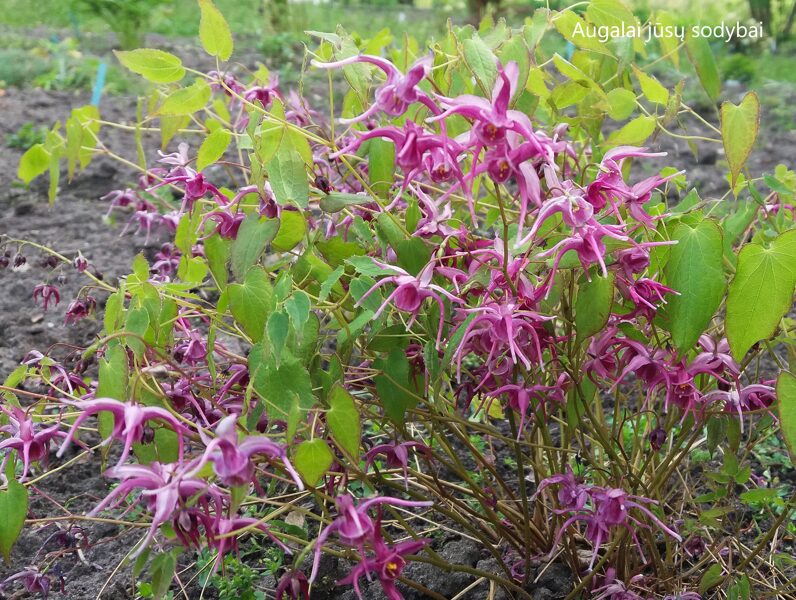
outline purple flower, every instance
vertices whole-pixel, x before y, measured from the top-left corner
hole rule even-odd
[[[130,464],[117,466],[107,470],[106,475],[120,480],[119,485],[110,492],[87,516],[93,516],[106,509],[114,507],[123,501],[133,490],[142,489],[141,498],[145,500],[147,508],[152,514],[152,523],[148,532],[135,554],[142,552],[149,544],[159,528],[176,514],[180,505],[204,505],[208,511],[211,502],[215,509],[215,519],[205,519],[205,525],[219,517],[222,511],[224,498],[220,489],[204,480],[195,477],[189,472],[191,465],[183,469],[176,463],[164,464],[154,462],[148,465]]]
[[[92,296],[88,295],[83,299],[76,299],[68,305],[64,320],[65,324],[73,324],[93,313],[96,309],[96,299]]]
[[[389,546],[383,541],[378,527],[372,541],[374,556],[365,558],[353,568],[349,575],[338,581],[338,585],[344,585],[353,584],[355,592],[359,598],[363,598],[359,583],[360,578],[364,575],[369,576],[372,572],[377,576],[386,596],[390,600],[404,600],[395,584],[395,580],[401,575],[406,564],[405,556],[415,554],[432,541],[428,539],[406,541]]]
[[[62,445],[56,456],[61,457],[80,426],[86,419],[101,412],[106,411],[112,414],[114,421],[113,429],[110,435],[102,444],[106,444],[115,439],[120,439],[125,443],[117,465],[122,465],[129,455],[133,444],[141,441],[144,433],[144,426],[148,420],[159,420],[168,424],[177,433],[179,446],[179,455],[182,456],[184,426],[168,411],[162,408],[153,406],[146,406],[133,402],[126,403],[108,398],[72,402],[63,401],[69,405],[76,407],[81,411],[73,423]]]
[[[264,455],[271,461],[279,459],[300,490],[304,489],[303,483],[287,458],[284,448],[267,438],[260,436],[249,436],[239,441],[236,426],[239,415],[230,415],[220,421],[216,427],[216,438],[206,439],[204,434],[206,449],[199,463],[200,467],[208,461],[212,462],[215,473],[224,484],[230,486],[247,485],[254,480],[255,467],[251,460],[252,455]]]
[[[275,592],[275,600],[309,600],[310,597],[309,584],[307,577],[302,571],[290,570],[284,573],[279,580]]]
[[[27,476],[31,462],[45,461],[49,454],[51,440],[56,437],[66,437],[65,433],[60,430],[60,425],[56,425],[43,429],[38,426],[25,411],[18,407],[10,406],[0,408],[8,417],[9,423],[0,429],[0,430],[12,436],[0,442],[0,450],[9,449],[15,449],[21,458],[23,465],[20,481],[24,481]]]
[[[455,303],[463,303],[463,301],[432,281],[434,273],[434,263],[429,263],[416,277],[399,267],[375,261],[373,262],[387,271],[395,273],[380,280],[375,284],[358,300],[357,305],[361,305],[364,300],[380,287],[389,283],[397,286],[388,296],[373,316],[375,320],[391,302],[400,310],[411,313],[412,317],[407,325],[411,326],[419,313],[421,305],[426,298],[431,298],[438,304],[440,311],[440,320],[437,335],[437,347],[440,346],[445,312],[442,296]]]
[[[358,550],[361,556],[365,556],[364,546],[366,542],[373,542],[377,533],[377,525],[369,515],[368,511],[371,507],[386,504],[394,506],[415,507],[424,507],[434,504],[429,501],[419,502],[381,496],[377,496],[369,499],[360,501],[358,505],[354,504],[354,499],[349,493],[336,498],[338,515],[329,526],[322,531],[315,543],[315,554],[313,568],[309,579],[312,583],[317,575],[322,547],[325,542],[332,533],[336,533],[340,542]]]
[[[358,55],[337,61],[324,63],[316,61],[311,61],[314,66],[327,69],[343,67],[358,63],[366,63],[373,64],[384,72],[387,77],[387,81],[376,90],[375,101],[365,112],[354,118],[340,120],[344,123],[355,123],[371,118],[379,112],[384,112],[392,116],[402,115],[412,103],[421,102],[435,114],[440,112],[438,108],[425,93],[417,87],[429,72],[433,59],[431,55],[423,57],[414,63],[404,76],[390,61],[376,56],[366,55]]]
[[[402,468],[405,487],[408,488],[408,470],[409,448],[415,448],[422,452],[426,457],[430,457],[430,448],[424,444],[416,441],[411,441],[400,443],[393,441],[389,443],[376,445],[365,454],[365,466],[366,470],[370,467],[377,456],[384,455],[388,467],[393,468]]]
[[[37,567],[31,567],[14,574],[7,578],[0,583],[0,593],[4,593],[3,587],[14,581],[19,581],[24,587],[26,592],[30,594],[40,594],[44,600],[48,598],[51,585],[49,576],[38,571]]]
[[[35,303],[40,296],[42,300],[42,306],[45,311],[48,310],[50,302],[57,306],[60,301],[60,294],[58,290],[55,286],[48,284],[40,284],[34,287],[33,295],[32,296]]]
[[[629,494],[623,489],[581,485],[575,482],[571,472],[564,474],[556,475],[540,482],[538,493],[550,485],[562,485],[567,491],[563,497],[562,509],[555,510],[560,514],[571,514],[560,527],[555,539],[553,550],[568,527],[580,521],[585,522],[586,526],[584,537],[593,544],[593,552],[589,570],[594,565],[601,544],[610,538],[612,531],[618,528],[625,528],[631,535],[640,553],[642,548],[635,531],[636,527],[650,528],[631,513],[631,509],[641,513],[662,531],[678,541],[683,541],[677,533],[665,525],[646,505],[657,503],[650,499]]]

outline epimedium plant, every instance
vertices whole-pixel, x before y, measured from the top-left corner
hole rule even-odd
[[[436,595],[404,574],[410,560],[479,577],[517,598],[529,598],[541,562],[564,561],[574,574],[570,598],[698,598],[717,587],[739,599],[787,583],[778,532],[787,525],[795,501],[770,492],[750,470],[754,445],[780,432],[792,448],[796,434],[796,382],[777,348],[792,352],[789,312],[796,283],[796,234],[793,227],[794,174],[785,168],[759,179],[743,169],[759,128],[759,101],[750,93],[739,104],[723,103],[716,128],[682,102],[683,81],[671,90],[633,60],[647,50],[630,39],[604,44],[572,34],[578,25],[638,21],[620,2],[590,2],[584,12],[539,10],[520,30],[486,21],[479,30],[453,27],[427,50],[408,36],[399,48],[386,31],[369,40],[315,31],[308,69],[329,81],[328,116],[296,92],[285,93],[265,67],[242,78],[229,65],[234,40],[222,15],[209,0],[201,0],[200,43],[219,63],[213,73],[196,72],[175,56],[153,48],[116,53],[122,65],[157,85],[139,104],[134,126],[105,122],[94,107],[80,108],[23,156],[18,174],[26,183],[48,171],[54,201],[63,162],[70,178],[98,155],[113,157],[139,173],[138,181],[106,195],[110,214],[125,215],[139,234],[169,239],[148,258],[142,253],[117,285],[99,279],[88,260],[8,237],[6,262],[22,263],[27,250],[41,251],[54,269],[75,268],[88,282],[67,309],[68,322],[88,317],[104,302],[101,333],[72,369],[53,357],[33,351],[4,384],[5,504],[15,511],[0,527],[0,548],[7,557],[24,521],[29,487],[87,455],[98,457],[113,488],[87,516],[114,514],[143,530],[127,557],[138,575],[148,565],[147,595],[167,595],[181,551],[210,550],[218,557],[203,566],[214,573],[243,534],[257,535],[284,557],[277,598],[308,598],[324,556],[346,558],[350,569],[338,582],[362,593],[363,581],[378,581],[389,598],[402,598],[402,585]],[[726,197],[702,200],[681,171],[648,167],[663,155],[642,147],[655,134],[697,138],[670,130],[698,120],[724,146],[729,174]],[[492,570],[447,562],[432,543],[438,531],[457,531],[491,555]],[[690,39],[685,48],[707,95],[716,98],[719,84],[708,46]],[[105,128],[119,128],[137,139],[137,157],[119,157],[102,141]],[[50,589],[49,564],[40,564],[7,580],[35,592]],[[760,525],[734,514],[739,501],[758,507],[768,499]],[[61,298],[54,280],[38,285],[33,298],[56,305]],[[693,470],[690,456],[705,446],[721,466]],[[569,59],[544,49],[548,39],[566,39],[577,47]],[[679,65],[681,47],[664,38],[659,57]],[[47,460],[54,447],[79,454],[54,467]],[[44,384],[46,395],[16,389],[30,379]],[[158,158],[145,147],[152,132],[162,136]]]

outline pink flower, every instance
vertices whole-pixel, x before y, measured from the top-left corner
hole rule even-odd
[[[387,504],[394,506],[415,507],[424,507],[433,505],[431,501],[421,502],[411,501],[388,497],[378,496],[361,501],[356,506],[353,498],[349,493],[336,498],[338,515],[329,526],[322,531],[315,543],[315,555],[313,567],[309,581],[313,582],[317,574],[322,546],[332,533],[336,533],[341,543],[357,549],[364,558],[365,554],[364,547],[366,542],[373,542],[377,535],[377,525],[368,514],[368,510],[372,507]]]
[[[148,420],[159,420],[165,422],[178,434],[179,453],[182,457],[184,426],[168,411],[162,408],[153,406],[144,406],[134,402],[126,403],[107,398],[73,402],[63,401],[68,405],[76,407],[81,411],[73,423],[62,445],[56,456],[61,457],[83,422],[90,417],[101,412],[106,411],[112,414],[114,421],[113,429],[110,435],[102,444],[106,444],[115,439],[120,439],[125,443],[117,465],[122,465],[129,455],[133,444],[141,441],[144,433],[144,426]]]
[[[42,429],[35,423],[27,413],[20,408],[10,405],[6,407],[0,406],[0,410],[8,416],[8,424],[3,426],[0,430],[12,436],[0,442],[0,450],[15,449],[22,460],[22,472],[20,476],[20,481],[24,481],[27,476],[31,462],[46,461],[49,455],[50,443],[53,438],[66,436],[58,424]]]
[[[267,438],[260,436],[249,436],[239,441],[236,427],[239,416],[233,414],[221,420],[216,427],[216,437],[208,440],[205,435],[201,434],[205,439],[206,449],[195,470],[197,470],[208,461],[212,462],[215,473],[224,484],[230,486],[247,485],[253,481],[255,474],[255,467],[250,458],[254,455],[264,455],[271,461],[279,459],[300,490],[304,489],[303,483],[287,458],[284,448]]]
[[[417,87],[420,82],[428,74],[433,60],[431,55],[420,58],[404,75],[389,61],[376,56],[366,55],[358,55],[337,61],[324,63],[317,61],[311,61],[314,66],[327,69],[343,67],[358,63],[366,63],[373,64],[384,72],[387,77],[387,81],[377,89],[375,96],[375,102],[363,113],[351,119],[342,119],[341,122],[348,124],[362,121],[371,118],[379,112],[384,112],[392,116],[402,115],[412,103],[421,102],[435,114],[439,113],[439,109],[424,92]]]
[[[641,546],[635,530],[636,527],[649,528],[649,526],[631,514],[631,510],[640,513],[666,534],[679,541],[683,540],[677,533],[665,525],[646,505],[657,503],[650,499],[629,494],[622,489],[580,485],[575,482],[571,472],[565,475],[556,475],[541,482],[537,494],[550,485],[563,485],[567,491],[562,498],[566,503],[563,508],[555,511],[561,514],[571,514],[560,527],[555,540],[553,550],[568,527],[580,521],[585,522],[586,526],[584,537],[593,544],[593,552],[589,570],[594,565],[601,544],[608,540],[612,532],[617,528],[625,528],[630,534],[641,554]],[[588,500],[584,502],[584,493]]]
[[[393,441],[389,443],[376,445],[365,454],[365,469],[367,470],[373,463],[377,456],[384,455],[388,467],[393,468],[402,468],[405,487],[408,488],[408,471],[409,449],[414,448],[422,452],[426,457],[430,457],[431,451],[429,447],[422,443],[414,441],[400,443]]]
[[[427,545],[432,540],[426,539],[406,541],[389,546],[383,541],[379,529],[377,528],[372,541],[374,554],[372,557],[366,557],[352,569],[349,575],[337,582],[340,585],[353,584],[355,592],[359,598],[363,598],[359,583],[360,577],[374,572],[377,576],[385,594],[389,600],[404,600],[397,588],[394,581],[401,575],[406,564],[405,556],[415,554]]]
[[[432,281],[434,273],[434,263],[430,263],[416,276],[411,275],[403,269],[374,260],[373,262],[387,271],[395,273],[380,280],[367,291],[357,302],[357,307],[377,289],[389,283],[397,286],[388,296],[373,316],[375,320],[391,302],[400,310],[411,313],[412,317],[406,326],[411,326],[419,313],[420,307],[425,299],[431,298],[438,304],[440,311],[440,319],[437,336],[437,348],[440,344],[444,322],[445,307],[442,298],[444,297],[455,303],[463,303],[463,301]]]

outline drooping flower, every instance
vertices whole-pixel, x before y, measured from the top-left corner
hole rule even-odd
[[[43,429],[35,423],[29,414],[20,408],[10,405],[6,407],[0,405],[0,409],[8,416],[8,424],[0,427],[0,431],[7,433],[11,436],[0,442],[0,450],[15,449],[22,460],[22,470],[19,481],[24,481],[28,474],[31,462],[46,461],[50,450],[50,442],[57,437],[66,437],[65,433],[61,431],[59,423]]]
[[[399,443],[393,440],[391,443],[379,444],[370,449],[365,455],[365,468],[368,469],[372,464],[376,457],[381,455],[385,457],[387,466],[391,468],[402,468],[405,487],[408,488],[408,471],[409,449],[414,448],[427,456],[430,456],[430,448],[421,442],[410,441]]]
[[[387,81],[377,89],[375,95],[375,101],[365,112],[351,119],[344,119],[340,121],[347,124],[359,122],[370,118],[381,112],[394,116],[402,115],[410,105],[416,102],[421,102],[435,114],[440,111],[427,94],[418,88],[418,84],[423,80],[430,70],[432,59],[430,55],[422,57],[411,66],[405,75],[391,62],[380,57],[362,54],[332,62],[311,61],[314,66],[327,69],[343,67],[359,63],[365,63],[374,65],[383,71],[387,77]]]
[[[359,598],[363,598],[362,592],[359,586],[359,580],[363,575],[368,576],[372,573],[376,575],[388,600],[403,600],[403,597],[396,587],[395,581],[401,574],[406,565],[406,556],[415,554],[426,546],[432,540],[426,539],[405,541],[392,545],[385,544],[381,536],[380,529],[376,528],[372,542],[374,555],[365,558],[355,566],[347,576],[337,582],[339,586],[353,584],[355,592]]]
[[[429,501],[412,501],[383,496],[378,496],[363,500],[356,504],[353,497],[348,494],[337,497],[335,501],[339,515],[321,533],[315,543],[315,554],[313,567],[309,582],[314,581],[318,571],[322,546],[332,533],[336,533],[340,542],[359,551],[361,556],[365,557],[364,545],[368,542],[373,542],[377,534],[377,525],[368,513],[370,508],[385,504],[393,506],[412,507],[426,507],[434,504]]]
[[[78,408],[80,412],[73,423],[61,447],[56,456],[61,457],[79,428],[86,419],[101,412],[108,412],[113,416],[114,422],[111,434],[101,443],[106,444],[115,439],[123,440],[123,449],[117,464],[122,465],[129,455],[133,444],[142,440],[145,423],[150,420],[160,420],[169,425],[177,433],[179,448],[179,457],[183,452],[183,433],[187,430],[168,410],[154,406],[146,406],[133,402],[122,402],[108,398],[98,398],[98,399],[78,401],[74,402],[64,401],[68,405]]]
[[[230,486],[246,485],[253,481],[255,473],[255,466],[250,457],[257,455],[262,455],[273,461],[278,459],[301,491],[304,487],[301,479],[287,458],[285,450],[282,446],[263,436],[248,436],[238,440],[237,427],[238,415],[233,414],[221,420],[216,427],[216,437],[208,440],[204,434],[206,447],[202,457],[195,468],[199,469],[208,461],[212,462],[215,473],[224,484]]]
[[[32,297],[35,303],[40,297],[42,300],[42,307],[45,311],[49,309],[50,302],[57,306],[60,301],[60,294],[56,286],[48,284],[40,284],[36,286],[35,285]]]

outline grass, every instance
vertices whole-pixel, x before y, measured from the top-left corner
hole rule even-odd
[[[401,6],[369,5],[354,3],[347,6],[337,1],[326,4],[316,4],[308,2],[291,2],[289,12],[284,17],[279,33],[301,34],[306,30],[333,31],[337,22],[366,38],[385,28],[397,34],[406,31],[419,40],[438,37],[444,32],[448,16],[456,18],[461,13]],[[38,26],[94,32],[105,32],[111,29],[98,17],[71,10],[69,0],[41,0],[33,4],[27,0],[0,0],[0,24],[12,27],[34,27]],[[168,36],[195,36],[198,32],[199,12],[196,0],[173,0],[153,10],[149,31]],[[216,0],[216,4],[225,16],[234,32],[240,35],[275,35],[263,0]]]

